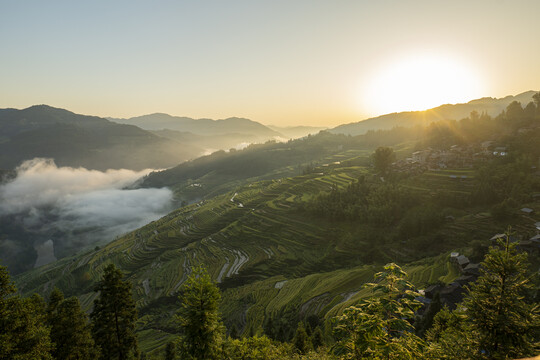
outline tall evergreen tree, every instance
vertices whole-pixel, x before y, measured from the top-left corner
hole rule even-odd
[[[172,341],[171,341],[167,343],[165,351],[165,360],[174,360],[176,357],[176,347],[174,342]]]
[[[343,315],[337,318],[338,323],[334,330],[338,340],[334,351],[343,358],[352,359],[372,358],[379,359],[416,359],[422,357],[424,343],[420,338],[413,334],[414,328],[408,320],[414,318],[414,311],[420,307],[421,303],[414,299],[420,294],[413,291],[413,285],[405,279],[407,275],[398,265],[392,263],[386,265],[383,272],[379,272],[375,276],[377,283],[365,284],[379,295],[344,310]]]
[[[91,335],[90,328],[87,315],[81,309],[79,301],[75,296],[65,300],[62,292],[56,288],[51,293],[47,309],[47,323],[50,327],[51,332],[50,337],[55,346],[52,354],[56,360],[86,360],[95,359],[100,354]]]
[[[324,345],[324,336],[320,326],[317,326],[313,332],[311,336],[311,342],[314,350],[316,350],[320,347]]]
[[[26,359],[47,360],[52,359],[50,353],[52,346],[49,335],[49,329],[44,325],[45,309],[45,304],[42,298],[37,295],[27,298],[22,298],[13,295],[16,290],[5,267],[0,266],[0,360],[21,360]]]
[[[492,247],[481,264],[481,276],[471,287],[463,302],[468,318],[472,325],[472,329],[476,332],[475,341],[477,342],[478,358],[485,357],[497,359],[513,358],[533,355],[535,351],[534,337],[540,326],[540,315],[538,304],[534,304],[530,296],[532,286],[527,274],[527,253],[517,253],[516,244],[510,243],[508,234],[505,241],[500,241],[499,247]]]
[[[310,338],[303,323],[304,322],[300,322],[295,333],[295,335],[292,342],[296,350],[301,354],[305,354],[311,349],[311,345]]]
[[[106,267],[102,279],[97,285],[94,290],[99,292],[99,296],[94,302],[94,308],[90,316],[92,321],[92,333],[95,343],[101,348],[101,360],[110,359],[125,360],[139,357],[138,343],[135,331],[137,316],[134,299],[132,297],[132,288],[130,283],[122,280],[123,273],[112,264]]]
[[[181,306],[179,313],[177,317],[181,325],[183,334],[179,340],[179,349],[183,359],[216,359],[220,356],[224,334],[224,328],[220,320],[220,316],[218,310],[221,297],[219,290],[213,282],[205,269],[199,266],[195,268],[182,287],[180,296]]]
[[[392,148],[386,147],[378,147],[372,155],[373,164],[376,170],[383,175],[387,175],[386,174],[390,168],[391,164],[396,160],[396,156]]]

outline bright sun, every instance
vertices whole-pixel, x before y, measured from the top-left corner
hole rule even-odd
[[[431,55],[415,55],[391,62],[381,67],[379,71],[374,73],[372,81],[365,84],[362,99],[364,109],[368,109],[374,115],[378,115],[395,112],[429,109],[444,104],[466,102],[479,97],[484,96],[482,83],[477,73],[473,72],[470,67],[454,59]]]

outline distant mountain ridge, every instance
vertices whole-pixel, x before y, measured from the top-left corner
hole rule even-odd
[[[539,91],[529,91],[513,96],[507,96],[499,99],[489,97],[473,100],[463,104],[447,104],[423,111],[413,111],[387,114],[353,123],[340,125],[334,128],[329,130],[331,133],[351,135],[360,135],[365,133],[370,130],[377,130],[390,129],[397,126],[408,127],[424,124],[440,120],[459,120],[469,116],[472,111],[476,111],[480,113],[485,112],[491,116],[496,116],[508,106],[511,102],[516,101],[520,102],[523,106],[527,105],[532,100],[532,96]]]
[[[110,120],[118,123],[134,125],[146,130],[162,130],[166,129],[184,132],[189,132],[198,135],[203,135],[207,136],[228,134],[235,133],[267,138],[272,137],[282,137],[283,135],[258,122],[243,118],[233,117],[225,119],[215,120],[205,118],[199,119],[195,119],[187,117],[182,117],[174,116],[163,113],[156,113],[127,119],[107,118]]]
[[[0,168],[11,169],[19,165],[22,161],[40,157],[53,158],[59,166],[85,167],[91,169],[105,170],[111,168],[124,168],[137,170],[168,167],[197,156],[204,152],[201,148],[191,145],[186,145],[156,135],[132,125],[118,124],[99,117],[76,114],[67,110],[52,107],[45,105],[37,105],[24,109],[0,109]]]
[[[326,127],[302,126],[297,126],[283,127],[268,125],[269,128],[282,134],[288,138],[298,138],[306,136],[309,134],[315,134],[322,130],[326,130]]]

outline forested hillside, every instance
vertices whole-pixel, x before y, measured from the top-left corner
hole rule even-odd
[[[0,168],[13,169],[23,161],[35,158],[53,158],[59,166],[83,167],[102,170],[124,168],[138,170],[149,168],[163,168],[200,155],[204,150],[192,144],[184,144],[161,137],[131,125],[116,124],[100,117],[79,115],[65,110],[42,105],[38,105],[25,109],[3,109],[0,113]]]
[[[298,341],[299,322],[322,332],[325,343],[346,345],[345,335],[333,337],[335,316],[347,325],[347,316],[357,316],[345,309],[371,297],[372,292],[362,286],[378,272],[392,272],[394,268],[382,268],[386,263],[397,263],[407,272],[412,286],[422,291],[439,285],[441,301],[454,309],[463,296],[464,286],[478,277],[478,265],[494,242],[490,239],[512,227],[512,249],[529,252],[532,273],[539,267],[537,231],[540,187],[538,139],[540,135],[540,111],[513,102],[496,118],[475,113],[460,121],[441,121],[425,126],[371,132],[354,137],[323,132],[302,140],[254,145],[240,151],[220,152],[147,176],[143,186],[169,186],[186,204],[166,216],[99,248],[49,264],[15,277],[20,293],[27,295],[37,292],[46,297],[55,285],[68,296],[77,295],[84,308],[90,309],[98,294],[94,289],[108,265],[114,264],[123,271],[133,287],[133,294],[139,313],[137,328],[141,348],[145,353],[158,354],[181,331],[173,316],[179,308],[178,294],[196,266],[203,264],[222,292],[221,313],[228,332],[244,337],[264,334],[280,342]],[[410,324],[423,336],[432,323],[410,316]],[[457,258],[469,261],[477,275],[469,275]]]
[[[474,111],[480,114],[485,114],[492,117],[499,115],[511,103],[515,101],[523,104],[524,106],[530,102],[536,91],[529,91],[513,96],[508,96],[500,99],[492,98],[485,98],[473,100],[464,104],[447,104],[423,111],[415,111],[387,114],[377,117],[353,123],[341,125],[329,130],[330,132],[339,134],[358,135],[363,134],[371,130],[387,130],[396,127],[402,127],[425,126],[441,120],[459,120],[464,118]]]

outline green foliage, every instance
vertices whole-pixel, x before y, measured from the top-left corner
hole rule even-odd
[[[101,349],[101,359],[112,359],[125,360],[139,357],[138,344],[135,329],[137,314],[132,296],[131,284],[129,282],[122,280],[123,273],[112,264],[106,267],[101,281],[96,285],[95,290],[99,292],[99,296],[94,302],[94,307],[90,316],[92,321],[92,334],[95,342]]]
[[[417,194],[412,193],[401,186],[396,184],[377,183],[369,183],[363,176],[348,185],[345,189],[341,190],[334,185],[329,193],[322,192],[308,205],[308,209],[317,214],[331,219],[342,220],[352,220],[376,226],[387,226],[393,224],[403,216],[413,203],[420,201]]]
[[[509,219],[515,211],[518,206],[517,202],[512,199],[506,199],[500,203],[494,205],[491,209],[491,214],[495,220],[500,221],[504,221]]]
[[[280,344],[273,342],[266,336],[256,336],[252,337],[248,337],[241,339],[233,339],[228,342],[227,347],[227,354],[226,358],[232,360],[279,360],[288,358],[292,354],[290,346]]]
[[[45,305],[43,299],[37,295],[27,298],[21,298],[17,296],[12,296],[16,289],[11,282],[9,275],[5,267],[0,266],[0,360],[24,360],[28,359],[45,360],[52,359],[50,352],[53,346],[50,340],[49,329],[44,325],[45,309]]]
[[[295,335],[292,341],[292,343],[294,347],[300,354],[304,354],[306,353],[312,348],[309,336],[306,330],[304,325],[301,321],[298,325]]]
[[[171,341],[167,343],[165,351],[165,360],[174,360],[176,357],[176,348],[175,343]]]
[[[530,174],[531,167],[534,163],[530,157],[517,157],[514,161],[503,159],[486,163],[478,169],[476,192],[473,195],[474,204],[494,204],[512,198],[506,204],[502,203],[501,216],[509,216],[507,207],[512,205],[516,201],[520,202],[528,199],[529,194],[535,189],[538,189],[539,184]],[[495,209],[496,213],[500,209]]]
[[[523,118],[525,114],[522,107],[520,102],[516,101],[514,101],[508,105],[506,109],[506,118],[510,120],[517,120]]]
[[[426,205],[413,208],[406,212],[399,225],[398,230],[399,236],[406,239],[421,235],[424,235],[440,227],[444,221],[444,218],[441,212],[437,207],[428,205]]]
[[[284,144],[265,144],[229,154],[221,153],[183,164],[176,170],[149,176],[155,180],[163,175],[176,193],[182,195],[189,190],[198,203],[186,206],[91,253],[82,253],[19,276],[18,282],[25,294],[42,290],[47,283],[56,283],[71,294],[79,294],[84,307],[90,307],[92,283],[98,281],[105,263],[114,262],[129,271],[137,304],[145,315],[138,330],[144,333],[144,350],[152,350],[164,346],[176,329],[171,314],[177,308],[170,299],[195,262],[206,264],[210,277],[221,283],[224,300],[221,306],[227,324],[236,324],[246,334],[257,334],[266,318],[265,333],[274,340],[291,341],[298,322],[313,313],[326,320],[367,295],[368,291],[358,289],[378,265],[393,261],[404,263],[425,258],[407,268],[413,282],[418,285],[441,279],[448,283],[459,276],[454,270],[447,270],[446,261],[432,256],[470,245],[473,239],[485,244],[497,229],[488,213],[491,206],[511,197],[518,205],[536,208],[531,196],[539,190],[537,177],[532,175],[531,166],[537,164],[539,130],[531,127],[517,133],[522,125],[476,113],[469,120],[441,123],[441,129],[401,129],[369,134],[356,138],[325,134],[313,136],[307,141],[295,141]],[[467,169],[430,170],[414,174],[404,165],[383,181],[367,168],[373,146],[393,146],[402,158],[412,149],[411,138],[423,145],[427,137],[449,135],[450,146],[458,140],[468,145],[479,146],[475,141],[494,140],[493,146],[506,146],[510,154],[506,157],[493,157],[488,154],[477,163],[485,170]],[[511,220],[531,228],[524,217],[516,216]],[[310,161],[313,165],[308,174],[296,177]],[[440,223],[441,215],[452,215],[451,221]],[[452,174],[467,175],[467,179],[449,179]],[[210,197],[225,190],[231,192],[218,197]]]
[[[63,295],[56,287],[51,294],[47,309],[47,325],[50,326],[50,334],[51,340],[54,344],[54,348],[52,354],[55,359],[62,360],[88,360],[97,358],[99,355],[99,351],[95,344],[91,334],[87,315],[82,310],[78,298],[72,297],[68,299],[64,299]]]
[[[4,302],[7,298],[11,294],[15,293],[16,289],[10,278],[10,277],[6,267],[0,266],[0,301],[3,301],[0,304],[4,304]]]
[[[451,311],[446,306],[435,315],[432,327],[426,333],[426,338],[429,345],[426,351],[426,356],[437,359],[450,359],[454,360],[467,359],[475,359],[475,355],[474,346],[472,345],[474,336],[469,325],[467,324],[466,317],[462,311]]]
[[[536,343],[534,342],[540,328],[540,314],[538,304],[532,303],[531,295],[532,285],[527,273],[527,254],[516,252],[516,244],[510,243],[507,235],[506,242],[500,241],[499,247],[491,248],[481,265],[481,276],[470,288],[469,292],[463,302],[469,322],[476,335],[474,340],[477,345],[478,357],[484,356],[488,358],[503,359],[509,357],[520,357],[534,355]]]
[[[538,108],[540,108],[540,92],[536,93],[532,96],[533,100],[537,107]]]
[[[517,253],[515,244],[510,243],[507,236],[506,241],[500,241],[499,246],[491,248],[481,265],[481,275],[476,282],[472,284],[461,305],[452,313],[445,307],[434,317],[433,326],[426,332],[426,337],[429,342],[429,347],[426,354],[443,359],[504,359],[528,356],[538,353],[538,332],[540,328],[540,315],[537,304],[533,303],[531,281],[528,276],[527,253]]]
[[[417,328],[417,333],[420,337],[424,337],[427,330],[428,330],[432,327],[436,314],[440,311],[442,307],[439,292],[434,295],[433,301],[430,303],[421,319],[418,323]]]
[[[379,296],[361,301],[358,305],[349,307],[337,319],[337,324],[333,331],[338,340],[334,351],[343,359],[375,358],[396,359],[416,359],[422,356],[423,341],[411,332],[415,329],[409,321],[414,318],[414,313],[421,305],[415,298],[418,294],[412,290],[414,286],[405,279],[407,275],[397,264],[389,264],[384,267],[385,271],[377,273],[375,277],[378,283],[365,284]]]
[[[378,147],[372,155],[373,164],[377,172],[378,172],[384,175],[389,171],[391,165],[396,159],[396,157],[393,149],[389,147]]]
[[[323,346],[324,344],[324,336],[320,326],[317,326],[311,335],[311,341],[313,349],[316,350]]]
[[[221,356],[224,334],[224,328],[221,322],[218,310],[221,297],[219,290],[213,282],[207,272],[202,266],[192,268],[193,272],[182,286],[179,298],[181,302],[181,307],[177,316],[183,333],[179,340],[179,348],[182,359],[217,359]]]

